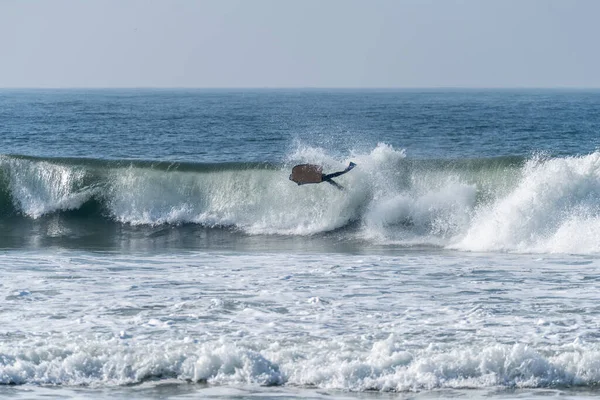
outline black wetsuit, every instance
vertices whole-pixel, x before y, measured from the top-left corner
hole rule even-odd
[[[344,174],[350,171],[356,164],[350,161],[350,165],[344,170],[329,174],[322,174],[322,181],[325,181],[333,185],[339,189],[343,189],[343,187],[331,179],[334,178]]]

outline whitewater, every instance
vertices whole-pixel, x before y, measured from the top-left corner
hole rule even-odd
[[[320,148],[303,147],[295,151],[283,165],[257,164],[193,164],[111,161],[76,159],[44,159],[16,156],[0,156],[0,171],[3,175],[4,215],[36,220],[58,215],[68,219],[73,224],[88,224],[91,217],[131,226],[179,226],[187,224],[254,235],[309,236],[337,232],[339,238],[382,245],[427,246],[472,251],[506,251],[528,253],[563,253],[594,254],[600,251],[599,213],[600,209],[600,154],[554,158],[535,155],[527,159],[506,158],[460,161],[408,160],[404,150],[381,143],[367,153],[354,152],[344,159],[336,159]],[[314,185],[298,188],[286,179],[291,166],[300,160],[322,165],[333,171],[351,159],[361,167],[339,180],[346,186],[346,191],[336,191],[325,185]]]
[[[597,113],[600,98],[595,91],[279,91],[125,90],[5,91],[0,91],[0,129],[4,139],[0,167],[0,397],[17,399],[66,398],[315,398],[492,398],[597,397],[600,380],[600,357],[598,287],[600,280],[600,120]],[[341,170],[352,161],[358,166],[336,179],[346,190],[323,184],[299,186],[287,179],[294,164],[321,164],[325,173]]]
[[[329,389],[335,397],[347,392],[383,391],[404,392],[477,389],[490,393],[505,390],[547,389],[556,394],[570,387],[593,387],[600,377],[596,291],[599,269],[597,260],[584,257],[493,256],[474,254],[408,252],[401,256],[376,256],[202,253],[120,256],[59,251],[21,255],[9,250],[1,256],[4,294],[0,378],[5,386],[2,393],[26,393],[31,385],[100,388],[108,395],[122,385],[173,383],[201,385],[197,388],[229,387],[226,397],[240,389],[243,393],[269,395],[271,386],[290,396],[299,388]]]

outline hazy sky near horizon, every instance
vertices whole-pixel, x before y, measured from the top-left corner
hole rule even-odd
[[[140,0],[0,0],[0,87],[357,87],[600,87],[600,55],[598,42],[600,38],[600,1],[592,0],[229,0],[168,1]]]

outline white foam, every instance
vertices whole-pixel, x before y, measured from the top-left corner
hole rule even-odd
[[[411,252],[392,255],[215,253],[119,254],[56,250],[40,252],[3,252],[0,256],[1,289],[5,306],[0,317],[0,384],[89,385],[103,387],[134,384],[155,379],[203,382],[214,385],[278,385],[354,391],[404,391],[457,388],[593,386],[600,377],[600,348],[597,343],[596,280],[581,278],[598,276],[599,262],[575,256],[554,256],[549,261],[525,255],[480,255],[455,252]]]
[[[330,230],[344,225],[354,216],[352,206],[337,192],[325,193],[325,187],[308,187],[300,192],[287,178],[288,171],[226,171],[206,173],[187,173],[173,172],[166,174],[131,169],[124,173],[118,170],[112,179],[109,197],[110,210],[116,220],[130,224],[197,223],[209,226],[233,226],[251,233],[307,234]]]
[[[339,390],[362,391],[409,391],[451,388],[456,389],[481,389],[501,386],[512,388],[532,388],[564,386],[591,386],[600,379],[600,368],[596,360],[600,357],[600,349],[590,346],[540,351],[522,344],[460,347],[443,349],[433,347],[416,350],[404,350],[401,339],[392,337],[374,343],[370,351],[362,351],[348,342],[334,344],[318,343],[294,349],[276,345],[258,350],[220,341],[200,344],[169,340],[159,343],[138,343],[121,339],[105,341],[74,341],[50,345],[39,344],[34,348],[24,349],[0,347],[0,384],[88,385],[97,386],[136,384],[156,378],[224,385],[284,385]]]
[[[477,251],[503,250],[525,252],[566,252],[593,253],[598,251],[599,230],[595,228],[600,211],[600,151],[586,156],[549,159],[532,159],[525,165],[522,178],[516,187],[505,196],[481,207],[477,212],[465,235],[452,247]]]
[[[351,160],[357,160],[362,164],[351,173],[337,179],[348,191],[341,192],[328,185],[309,185],[298,187],[287,179],[289,172],[287,167],[278,171],[268,170],[218,171],[202,173],[171,172],[167,174],[132,167],[126,170],[115,170],[110,179],[107,201],[112,215],[119,221],[136,225],[169,223],[173,224],[193,222],[210,226],[233,226],[252,234],[275,234],[306,235],[333,230],[345,226],[351,221],[360,219],[360,212],[369,197],[373,181],[378,184],[390,180],[385,171],[390,169],[389,162],[404,159],[404,151],[395,151],[391,146],[381,144],[369,154],[357,155]],[[327,155],[321,148],[300,147],[290,158],[321,164],[328,172],[343,169],[350,160],[337,160]]]
[[[254,168],[241,170],[167,171],[145,167],[108,167],[93,169],[88,167],[14,158],[3,156],[0,161],[8,176],[10,197],[19,211],[33,219],[57,211],[77,209],[92,198],[98,200],[109,216],[119,222],[134,225],[150,225],[195,223],[210,227],[232,227],[250,234],[314,235],[352,225],[360,228],[349,233],[349,238],[355,237],[379,244],[430,245],[470,251],[494,251],[591,254],[600,252],[600,231],[597,227],[600,213],[600,151],[584,156],[546,159],[535,156],[520,169],[514,166],[503,170],[478,170],[458,163],[458,168],[445,169],[434,163],[407,161],[404,150],[380,143],[373,149],[352,152],[350,157],[336,158],[322,149],[300,145],[289,157],[287,165],[278,170]],[[289,167],[298,161],[322,164],[326,173],[343,169],[350,160],[359,164],[351,172],[335,179],[347,189],[342,192],[327,184],[298,186],[288,180]],[[64,234],[60,227],[49,228],[49,235],[59,236]]]
[[[97,190],[92,187],[84,187],[85,170],[81,168],[75,168],[52,164],[47,162],[38,162],[2,157],[0,161],[0,165],[9,173],[9,187],[12,197],[16,203],[19,210],[29,217],[36,219],[43,215],[60,210],[72,210],[78,208],[92,197]]]
[[[475,203],[476,187],[458,182],[448,182],[445,187],[410,188],[402,193],[380,195],[382,197],[372,201],[363,219],[365,237],[388,242],[395,240],[401,243],[412,239],[421,241],[425,243],[444,243],[444,239],[450,238],[465,229],[470,220],[470,213]]]

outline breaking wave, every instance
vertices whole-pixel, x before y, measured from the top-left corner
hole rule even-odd
[[[600,152],[574,157],[550,158],[541,156],[454,160],[412,160],[403,151],[382,143],[368,152],[355,152],[344,158],[337,158],[318,148],[300,146],[282,164],[252,163],[206,164],[78,159],[47,159],[8,155],[0,156],[0,220],[14,217],[35,220],[51,215],[65,214],[84,223],[93,218],[134,226],[144,226],[196,224],[209,228],[232,229],[250,235],[313,235],[343,229],[348,238],[385,245],[418,246],[436,246],[469,251],[490,251],[592,253],[600,253]],[[350,173],[335,179],[347,189],[340,191],[329,185],[307,185],[299,187],[288,180],[289,170],[296,163],[310,162],[323,165],[325,172],[343,169],[350,160],[359,165]]]
[[[252,384],[250,385],[313,387],[333,390],[402,392],[439,389],[528,388],[595,387],[600,380],[600,370],[598,363],[599,348],[573,344],[554,349],[539,350],[522,344],[508,345],[496,344],[448,349],[432,346],[419,350],[406,350],[392,337],[374,343],[371,349],[348,356],[349,347],[334,343],[318,343],[316,347],[304,346],[287,348],[275,343],[265,349],[259,350],[223,341],[202,344],[192,340],[174,341],[152,344],[139,344],[118,338],[107,341],[73,341],[60,345],[40,345],[30,349],[0,348],[0,384],[77,385],[130,385],[158,379],[177,379],[182,381],[227,385]]]

